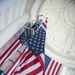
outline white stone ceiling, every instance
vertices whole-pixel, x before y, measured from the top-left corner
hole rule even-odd
[[[48,25],[47,34],[46,43],[49,49],[53,51],[62,55],[62,56],[66,56],[67,58],[67,56],[71,58],[74,58],[75,54],[75,0],[45,0],[42,5],[39,11],[39,15],[41,15],[41,13],[44,17],[48,17]]]

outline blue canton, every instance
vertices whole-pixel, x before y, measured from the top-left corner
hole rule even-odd
[[[19,38],[22,45],[30,38],[26,37],[25,33],[23,32],[20,36]]]
[[[39,29],[34,35],[29,42],[28,45],[33,54],[36,56],[42,53],[44,53],[44,49],[45,45],[44,47],[45,43],[45,40],[46,34],[45,30],[41,27]]]
[[[51,60],[51,58],[46,55],[45,56],[45,70],[46,70]]]

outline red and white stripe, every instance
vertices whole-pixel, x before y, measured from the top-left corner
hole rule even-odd
[[[56,60],[51,60],[45,72],[45,75],[58,75],[59,69],[60,71],[61,64],[55,61]]]
[[[7,75],[14,75],[15,70],[19,64],[23,56],[26,52],[28,50],[24,50],[26,51],[23,51],[19,57],[17,57],[17,58],[13,64],[14,65],[12,65],[7,69],[6,74]]]
[[[19,65],[17,68],[15,72],[15,75],[43,75],[44,70],[43,70],[44,65],[43,64],[41,64],[43,62],[43,60],[41,60],[42,59],[42,56],[40,55],[37,57],[35,55],[33,55],[33,53],[30,50],[27,51],[26,54],[22,57],[22,59]],[[40,59],[39,58],[40,58]],[[41,61],[40,61],[41,60]]]
[[[0,67],[5,63],[16,50],[20,50],[18,49],[22,46],[19,39],[18,39],[7,49],[1,57],[0,63]]]
[[[47,27],[48,20],[47,22],[48,17],[47,19],[46,17],[45,21],[44,21],[42,26],[45,31],[46,31]]]

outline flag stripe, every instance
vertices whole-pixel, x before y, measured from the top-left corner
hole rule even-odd
[[[16,73],[19,73],[23,71],[37,63],[38,63],[37,59],[36,59],[32,61],[30,59],[31,62],[27,64],[25,64],[22,68],[21,66],[20,71],[16,71]]]
[[[41,66],[36,69],[27,74],[28,75],[32,75],[40,73],[42,70]]]
[[[33,55],[31,52],[27,57],[26,55],[25,61],[23,63],[32,57]]]
[[[47,26],[44,22],[43,24],[46,29],[47,27]]]
[[[16,60],[12,66],[8,69],[6,73],[7,75],[11,75],[12,73],[19,63],[21,58],[24,53],[24,50],[21,54]]]
[[[55,66],[56,62],[54,60],[54,63],[51,69],[50,74],[51,75],[52,75],[53,70]]]
[[[54,63],[54,60],[53,60],[48,71],[47,75],[49,75],[51,70]]]
[[[47,18],[43,24],[45,31],[47,28]]]
[[[23,54],[20,64],[20,67],[25,61],[26,56],[29,54],[29,50],[27,50],[24,55]]]
[[[61,64],[60,64],[57,70],[56,75],[57,75],[61,67]]]
[[[46,60],[45,60],[45,63],[47,68],[45,69],[45,75],[58,75],[58,72],[59,72],[61,66],[61,64],[58,62],[52,59],[46,55]],[[46,65],[46,61],[48,61]],[[49,65],[47,66],[47,65]],[[49,60],[49,61],[48,60]]]
[[[34,61],[37,62],[35,61],[36,59],[32,61],[31,58],[33,55],[33,54],[29,52],[29,53],[25,59],[23,56],[24,60],[21,64],[20,66],[24,63],[24,62],[29,61],[29,64],[28,62],[26,63],[25,64],[25,65],[30,64],[28,66],[32,64],[33,64]],[[21,68],[25,67],[23,65],[23,67],[19,67]],[[29,50],[28,49],[28,51],[29,51]],[[34,58],[33,57],[33,59],[34,59]]]
[[[43,69],[42,66],[39,61],[37,57],[36,59],[36,56],[33,55],[33,57],[31,53],[30,53],[25,60],[26,63],[24,64],[24,61],[22,66],[20,66],[19,71],[18,69],[15,73],[16,75],[22,73],[20,72],[24,72],[26,75],[30,75],[31,73],[31,75],[36,74],[39,72],[40,74]],[[32,69],[30,71],[26,69],[32,68],[31,67],[33,67],[39,63],[40,65],[41,66],[38,65],[38,67],[34,67],[36,68],[35,70],[34,68]],[[40,66],[40,70],[39,69]],[[32,60],[32,58],[33,58],[33,59]],[[21,64],[22,64],[22,63],[21,62]],[[37,72],[37,70],[38,70],[38,71]]]
[[[44,22],[45,26],[44,27],[43,23],[40,24],[42,24],[37,32],[37,34],[36,32],[32,38],[31,36],[31,39],[28,43],[28,52],[23,55],[19,64],[16,69],[15,73],[13,74],[18,75],[44,75],[44,69],[45,65],[44,67],[45,63],[44,60],[45,62],[44,57],[44,52],[45,38],[46,34],[45,29],[46,29],[46,25]],[[30,35],[31,31],[30,33],[30,30],[25,30],[27,31],[27,35]],[[24,38],[22,38],[22,41],[24,41]]]
[[[40,70],[40,72],[37,72],[39,73],[35,75],[46,75],[43,73],[43,69],[42,71]]]
[[[16,46],[19,41],[17,41],[10,49],[8,52],[9,53],[6,53],[4,57],[3,57],[1,61],[5,60],[4,59],[10,52],[15,46],[15,44]]]
[[[40,65],[39,61],[38,63],[33,65],[33,66],[30,67],[25,70],[21,71],[20,69],[20,73],[22,73],[22,75],[26,75],[33,71],[35,71]],[[29,75],[34,75],[35,73],[31,74]],[[20,74],[19,73],[19,75],[20,75]]]
[[[44,65],[45,65],[42,59],[43,55],[41,57],[41,54],[37,56],[38,59],[44,71]]]
[[[1,59],[5,56],[12,46],[16,43],[18,39],[6,50],[3,54],[2,54],[0,59]]]
[[[59,67],[60,63],[59,62],[57,66],[56,67],[56,71],[55,69],[54,75],[56,75],[56,73]]]
[[[10,49],[9,53],[5,55],[3,59],[2,58],[0,66],[3,65],[3,64],[10,56],[13,52],[21,47],[20,42],[21,41],[17,40],[18,42],[15,46]]]
[[[52,75],[54,75],[54,73],[58,64],[58,62],[56,62],[54,68],[52,72]]]

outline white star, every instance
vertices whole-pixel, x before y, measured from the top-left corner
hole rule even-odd
[[[36,36],[35,39],[37,39]]]
[[[45,38],[43,37],[42,37],[43,39]]]
[[[42,48],[44,47],[42,46],[41,46]]]
[[[35,49],[38,50],[38,48]]]
[[[34,47],[31,48],[34,49]]]
[[[39,35],[41,35],[40,33]]]
[[[31,40],[32,42],[32,39]]]
[[[44,41],[43,39],[42,41]]]
[[[32,44],[32,42],[28,42],[31,44]]]
[[[43,42],[42,44],[44,44]]]
[[[36,36],[38,36],[37,34]]]
[[[36,53],[38,53],[37,50]]]
[[[35,41],[34,41],[35,43],[37,42]]]
[[[40,42],[37,43],[40,44]]]
[[[43,49],[40,50],[43,51]]]
[[[43,36],[45,36],[44,33]]]
[[[41,38],[41,36],[38,37]]]
[[[42,39],[37,39],[40,41]]]
[[[39,47],[39,45],[36,46]]]
[[[42,30],[42,29],[43,28],[39,29]]]
[[[34,46],[36,45],[34,44],[33,44]]]
[[[40,33],[42,32],[41,30]]]

